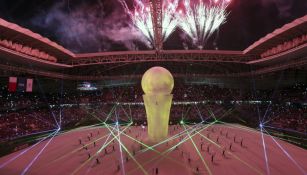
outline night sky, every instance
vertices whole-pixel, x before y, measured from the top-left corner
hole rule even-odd
[[[147,50],[148,48],[140,41],[143,37],[136,30],[132,30],[133,27],[128,18],[125,14],[121,5],[115,0],[12,0],[0,0],[0,17],[6,20],[20,25],[44,36],[77,53],[105,51],[130,50]],[[276,29],[294,20],[307,14],[307,0],[233,0],[228,9],[230,12],[226,23],[214,34],[206,45],[204,49],[237,50],[243,50],[262,37]],[[178,28],[164,44],[164,49],[183,49],[184,42],[190,49],[194,49],[190,42],[184,39],[182,32]]]

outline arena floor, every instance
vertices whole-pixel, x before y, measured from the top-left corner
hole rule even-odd
[[[59,134],[57,136],[49,138],[33,146],[4,157],[0,158],[0,174],[7,175],[23,174],[44,175],[82,174],[99,175],[103,174],[108,175],[115,174],[136,175],[143,174],[178,175],[207,174],[247,175],[260,174],[283,175],[298,175],[306,173],[307,167],[307,151],[303,149],[260,132],[256,130],[239,125],[224,124],[206,125],[202,124],[190,125],[172,125],[169,129],[169,139],[158,144],[159,145],[148,144],[146,138],[147,132],[145,127],[126,125],[128,126],[106,125],[103,127],[86,127]]]

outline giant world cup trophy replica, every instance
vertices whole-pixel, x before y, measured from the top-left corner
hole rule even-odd
[[[170,72],[166,69],[162,67],[153,67],[146,71],[142,78],[142,88],[145,94],[143,96],[147,118],[148,128],[148,133],[149,141],[155,143],[165,139],[168,135],[168,129],[169,117],[172,100],[173,95],[171,93],[174,86],[174,80]]]

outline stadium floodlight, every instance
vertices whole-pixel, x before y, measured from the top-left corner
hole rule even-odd
[[[183,125],[184,123],[183,119],[182,121],[181,119],[180,124]]]

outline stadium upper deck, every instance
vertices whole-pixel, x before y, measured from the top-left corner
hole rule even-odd
[[[180,70],[185,68],[186,64],[197,66],[194,70],[193,75],[217,77],[223,76],[230,77],[237,77],[261,74],[292,68],[299,68],[304,67],[307,63],[306,55],[307,51],[307,15],[289,23],[260,39],[246,49],[242,51],[208,50],[173,50],[129,51],[93,53],[76,54],[42,36],[22,27],[4,20],[0,18],[0,70],[7,72],[15,72],[57,78],[76,80],[96,80],[105,78],[132,74],[132,72],[137,75],[134,71],[136,65],[143,65],[147,67],[158,64],[171,68],[175,75],[180,76],[184,74]],[[108,70],[106,71],[92,71],[92,70]],[[202,71],[205,69],[211,71]]]

